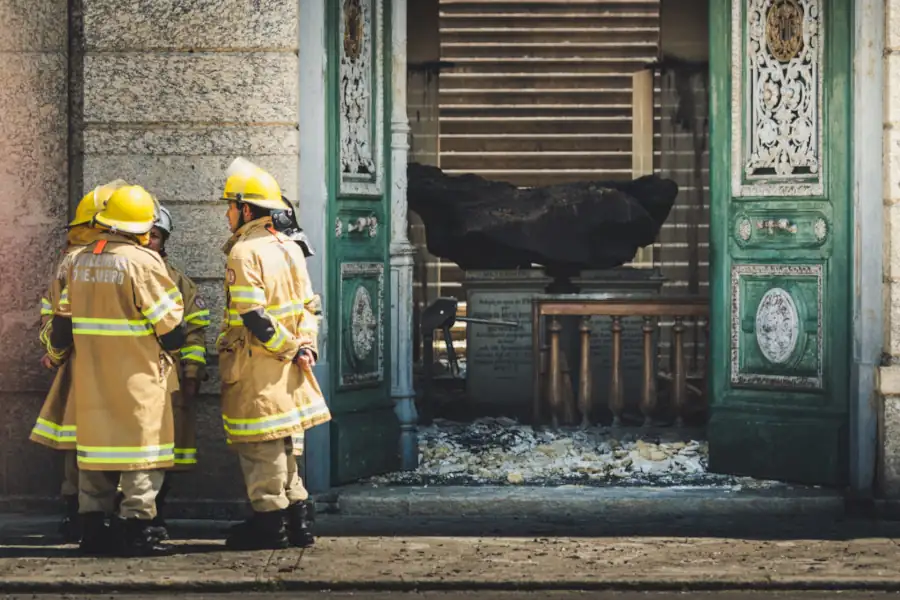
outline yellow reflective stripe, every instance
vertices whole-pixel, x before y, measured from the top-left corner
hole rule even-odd
[[[49,315],[53,315],[53,310],[52,306],[50,302],[47,298],[42,297],[40,303],[41,303],[41,307],[40,311],[42,316]]]
[[[266,300],[265,291],[262,289],[250,286],[229,286],[228,290],[232,301],[238,303],[264,304]]]
[[[62,290],[60,297],[59,304],[62,305],[68,305],[69,303],[68,293],[68,289],[67,287]]]
[[[197,464],[197,448],[174,448],[174,460],[175,464]]]
[[[289,334],[282,325],[276,322],[276,333],[267,341],[262,344],[269,350],[273,352],[277,352],[284,346],[288,339]]]
[[[209,316],[210,314],[208,309],[203,309],[192,313],[184,318],[185,322],[191,323],[199,325],[209,325],[210,323]]]
[[[243,322],[238,311],[233,309],[228,309],[228,325],[233,326],[243,326]]]
[[[100,463],[121,464],[139,462],[145,462],[150,463],[174,460],[174,444],[170,444],[155,446],[133,447],[103,447],[83,446],[79,444],[76,448],[79,463]]]
[[[197,362],[202,364],[206,364],[206,349],[202,346],[189,346],[187,347],[183,347],[180,351],[181,359]]]
[[[138,337],[151,335],[153,331],[150,323],[147,319],[141,320],[74,317],[72,321],[74,335],[119,336],[127,336]]]
[[[223,414],[223,424],[225,432],[233,436],[251,436],[263,434],[294,426],[300,424],[304,418],[311,417],[321,410],[320,406],[313,405],[300,409],[295,409],[289,412],[255,419],[233,419]]]
[[[164,318],[168,313],[177,308],[177,302],[182,301],[182,296],[180,292],[177,288],[173,288],[167,291],[167,296],[163,298],[158,302],[150,307],[142,311],[145,317],[154,325]]]
[[[76,442],[76,426],[72,425],[68,425],[64,426],[53,423],[45,419],[39,417],[36,421],[31,433],[59,442]]]
[[[266,311],[272,316],[277,319],[298,315],[302,315],[304,311],[304,302],[289,302],[281,305],[274,305],[267,307]]]

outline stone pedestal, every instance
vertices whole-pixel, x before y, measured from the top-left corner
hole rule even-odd
[[[467,271],[465,280],[467,291],[467,315],[471,317],[518,322],[520,327],[514,329],[471,323],[467,325],[467,392],[474,409],[485,414],[497,414],[526,419],[531,416],[533,375],[531,314],[532,298],[543,294],[552,280],[540,270]],[[621,268],[608,271],[588,271],[572,281],[582,293],[613,298],[641,296],[650,297],[659,295],[664,279],[656,270]],[[591,361],[594,385],[594,420],[606,421],[611,349],[610,319],[600,317],[592,320],[592,354]],[[626,406],[635,408],[640,397],[642,370],[642,320],[638,318],[623,319],[623,352]],[[565,319],[562,346],[567,354],[572,372],[573,388],[577,390],[578,340],[578,318]]]

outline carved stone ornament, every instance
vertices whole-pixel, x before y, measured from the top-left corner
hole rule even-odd
[[[338,238],[341,238],[343,233],[343,224],[340,217],[336,217],[334,229],[335,236]]]
[[[765,293],[758,306],[756,314],[756,338],[761,352],[766,359],[775,364],[782,364],[788,361],[796,349],[799,336],[799,317],[797,308],[792,297],[786,290],[779,288],[772,288]]]
[[[826,222],[823,218],[818,218],[814,224],[814,230],[815,236],[818,241],[822,241],[826,238],[828,231],[828,226]]]
[[[384,94],[382,37],[383,29],[383,0],[343,0],[340,23],[341,51],[339,72],[340,100],[340,192],[345,195],[380,196],[382,192],[384,143],[383,138],[383,98]]]
[[[824,336],[823,331],[824,309],[823,299],[824,281],[824,272],[822,264],[796,265],[738,264],[731,267],[731,383],[735,385],[768,386],[772,385],[798,389],[823,389],[823,354]],[[785,278],[806,285],[813,283],[815,287],[815,329],[812,333],[815,354],[817,361],[815,374],[756,372],[742,367],[742,322],[744,313],[743,280],[774,277]],[[783,288],[773,287],[766,292],[755,308],[755,341],[765,359],[776,365],[783,365],[790,360],[800,342],[800,318],[794,298]]]
[[[376,339],[377,320],[373,310],[371,296],[365,287],[359,286],[356,290],[351,311],[351,334],[354,353],[358,359],[362,360],[368,357],[373,351]]]
[[[823,18],[820,0],[733,0],[732,111],[732,186],[734,196],[818,196],[824,193],[821,173],[823,73]]]
[[[746,242],[750,239],[752,232],[752,225],[749,219],[743,218],[738,223],[738,235],[741,240]]]

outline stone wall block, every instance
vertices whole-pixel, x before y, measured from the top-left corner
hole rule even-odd
[[[213,156],[258,156],[263,163],[268,160],[267,155],[293,155],[295,161],[299,148],[299,129],[293,125],[277,126],[214,126],[158,127],[142,129],[95,125],[87,128],[84,133],[84,152],[89,155]]]
[[[885,0],[886,13],[885,28],[885,44],[888,49],[896,49],[900,50],[900,0]]]
[[[85,59],[84,76],[85,83],[84,104],[86,123],[267,123],[296,124],[299,97],[297,56],[293,53],[261,53],[158,53],[88,54]]]
[[[885,117],[887,122],[900,124],[900,49],[893,51],[888,53],[885,59],[885,69],[884,73],[885,81]]]
[[[900,356],[900,282],[891,282],[884,284],[890,288],[890,296],[889,300],[888,311],[885,315],[888,322],[886,328],[889,333],[889,343],[886,348],[889,353],[894,356]]]
[[[224,204],[194,206],[181,204],[168,206],[173,216],[175,230],[167,250],[178,265],[182,266],[187,274],[193,277],[224,279],[225,256],[221,249],[231,234],[227,225]]]
[[[888,396],[884,398],[883,407],[883,489],[888,497],[895,497],[900,496],[900,396]]]
[[[67,46],[67,0],[3,0],[0,4],[0,32],[0,52],[33,51],[43,51],[65,53]]]
[[[4,393],[0,398],[3,407],[2,440],[0,447],[0,494],[11,495],[58,498],[61,484],[63,453],[27,440],[41,407],[44,397],[43,393],[20,393],[14,394]],[[9,373],[7,369],[8,365],[2,365],[3,373]]]
[[[257,49],[285,49],[296,50],[298,45],[298,0],[157,0],[91,0],[86,3],[84,20],[88,49],[121,50],[189,50],[207,49],[228,50]]]
[[[161,203],[219,203],[223,190],[226,170],[237,154],[211,156],[127,155],[86,155],[84,161],[84,174],[86,185],[92,185],[118,177],[145,187],[158,198]],[[296,155],[273,155],[265,156],[243,155],[248,159],[270,172],[281,185],[283,193],[296,202],[297,196],[298,159]],[[216,217],[214,229],[219,229],[224,218],[221,214]],[[193,220],[201,218],[197,212],[197,216],[186,217]]]

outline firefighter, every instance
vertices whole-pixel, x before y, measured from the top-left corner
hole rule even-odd
[[[166,244],[173,230],[172,214],[164,207],[158,206],[157,218],[150,232],[149,248],[157,252],[162,258],[168,270],[169,277],[175,282],[183,297],[186,331],[186,342],[175,357],[180,386],[180,390],[173,395],[174,440],[175,466],[167,473],[162,487],[156,498],[157,516],[153,519],[152,532],[160,540],[169,539],[163,514],[166,498],[171,490],[174,473],[191,471],[197,463],[196,432],[196,412],[195,399],[199,391],[200,382],[208,378],[205,371],[206,360],[205,332],[210,323],[209,312],[199,294],[196,284],[169,261],[166,249]]]
[[[95,226],[104,231],[97,241],[75,252],[62,275],[67,283],[55,307],[49,339],[50,355],[55,359],[74,346],[71,358],[72,398],[75,404],[79,477],[79,509],[82,519],[81,551],[86,554],[118,554],[124,556],[151,556],[169,552],[152,534],[149,524],[156,515],[155,499],[164,480],[164,469],[174,466],[174,437],[171,396],[179,387],[175,366],[170,353],[185,346],[182,297],[159,255],[146,247],[155,216],[155,203],[149,193],[139,186],[124,186],[113,192],[104,208],[94,218]],[[117,483],[124,497],[114,516]],[[111,516],[108,529],[105,518]]]
[[[64,360],[54,361],[49,354],[45,354],[41,362],[48,369],[59,368],[30,435],[32,441],[64,452],[64,474],[61,489],[64,505],[64,516],[59,529],[66,542],[79,542],[80,532],[78,514],[78,474],[75,444],[76,431],[74,417],[74,403],[67,402],[70,389],[70,364]],[[55,304],[66,282],[58,276],[65,267],[66,260],[78,249],[95,241],[100,236],[100,231],[92,227],[93,217],[102,209],[112,192],[128,183],[121,180],[116,180],[109,183],[98,186],[86,194],[77,205],[73,220],[67,226],[67,246],[63,251],[63,257],[53,274],[48,291],[41,299],[41,343],[46,346]]]
[[[223,196],[228,205],[226,217],[233,235],[223,249],[226,254],[226,320],[217,342],[222,388],[222,417],[228,443],[237,451],[253,514],[250,519],[232,528],[225,545],[233,549],[261,549],[310,546],[315,542],[309,527],[308,494],[299,476],[296,456],[302,453],[303,431],[332,418],[312,371],[317,357],[319,298],[313,293],[302,248],[273,226],[271,212],[285,209],[279,186],[272,176],[244,159],[237,159],[228,170]]]

